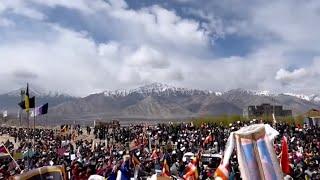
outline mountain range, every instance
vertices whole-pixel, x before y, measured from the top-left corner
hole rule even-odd
[[[109,119],[113,118],[134,119],[182,119],[206,115],[242,114],[244,109],[249,105],[258,105],[265,103],[283,105],[285,109],[292,109],[294,114],[303,113],[312,108],[320,109],[320,96],[316,95],[309,96],[290,93],[273,94],[267,91],[252,91],[241,89],[235,89],[225,92],[216,92],[204,90],[181,88],[159,83],[152,83],[135,89],[127,90],[106,91],[89,95],[85,97],[75,97],[68,95],[56,93],[42,93],[33,89],[30,89],[31,96],[36,96],[36,104],[40,105],[48,101],[49,109],[48,120],[57,122],[61,120],[66,121],[80,120],[87,121],[95,119]],[[5,94],[0,95],[0,109],[4,110],[8,110],[9,114],[13,115],[17,113],[19,108],[17,104],[20,100],[20,90],[16,90]]]

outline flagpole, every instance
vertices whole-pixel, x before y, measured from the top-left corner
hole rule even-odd
[[[20,110],[19,111],[19,115],[20,125],[22,128],[22,116],[23,112],[22,114]],[[25,94],[24,90],[21,90],[21,95],[20,93],[21,97],[21,103],[23,101],[24,95]]]
[[[27,134],[28,138],[28,150],[27,155],[28,167],[28,171],[30,168],[30,161],[29,154],[30,150],[29,152],[30,138],[30,130],[29,115],[29,111],[27,111],[27,123],[28,131],[27,129],[28,136]]]
[[[35,129],[36,115],[36,97],[35,99],[34,102],[35,100],[34,105],[34,115],[33,130],[33,149],[35,153]]]
[[[15,160],[10,153],[11,152],[7,149],[5,145],[3,145],[3,146],[9,154],[10,157],[14,162],[21,172],[21,169],[19,165]]]
[[[30,150],[29,152],[30,140],[30,132],[31,134],[30,127],[30,117],[29,119],[30,113],[30,108],[29,108],[30,106],[29,87],[27,82],[27,89],[25,95],[26,96],[27,96],[28,101],[26,99],[25,102],[29,102],[28,103],[28,108],[26,104],[27,119],[28,133],[28,150],[27,154],[28,152],[27,156],[28,166],[28,171],[30,168],[30,159],[29,154]]]

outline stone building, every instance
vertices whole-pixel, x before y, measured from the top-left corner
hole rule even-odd
[[[246,117],[251,118],[262,117],[266,116],[266,117],[270,116],[274,113],[276,117],[288,117],[292,116],[292,110],[287,110],[282,108],[284,107],[279,105],[276,105],[266,104],[267,103],[256,106],[252,105],[247,107],[247,109],[245,109],[243,115]]]
[[[307,112],[305,114],[304,124],[308,126],[316,126],[320,127],[320,110],[314,109],[312,109]]]

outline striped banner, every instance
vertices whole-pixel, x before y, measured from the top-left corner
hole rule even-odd
[[[10,180],[32,180],[47,179],[62,180],[66,180],[67,178],[65,172],[65,170],[63,166],[45,166],[47,167],[43,167],[29,171],[25,173],[11,177],[10,176]]]
[[[279,133],[268,125],[262,124],[258,124],[241,128],[241,129],[235,132],[231,133],[230,137],[229,137],[224,158],[221,164],[218,168],[215,174],[216,177],[220,177],[222,179],[228,179],[229,174],[228,169],[228,163],[233,150],[236,146],[236,150],[241,176],[243,180],[279,180],[283,179],[283,174],[281,171],[277,157],[273,148],[273,140]]]

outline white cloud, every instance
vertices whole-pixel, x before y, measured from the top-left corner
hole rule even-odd
[[[301,79],[307,76],[308,74],[307,70],[303,68],[299,68],[301,69],[296,69],[292,71],[289,71],[284,69],[280,69],[277,73],[275,79],[280,81],[287,82],[288,82]]]
[[[57,7],[63,7],[71,9],[75,9],[87,14],[88,13],[94,13],[94,9],[95,10],[100,6],[102,6],[102,8],[104,4],[98,2],[100,1],[93,1],[96,3],[91,3],[88,1],[82,0],[74,1],[56,0],[44,0],[46,1],[40,0],[26,0],[33,3],[42,5],[47,6],[52,8]]]
[[[131,66],[143,67],[160,68],[168,68],[170,64],[166,56],[160,52],[154,49],[150,48],[146,46],[143,46],[141,47],[129,57],[126,59],[126,63]]]
[[[44,19],[45,17],[45,15],[37,10],[32,8],[32,6],[27,2],[29,1],[19,0],[2,0],[0,3],[0,15],[5,12],[7,11],[20,15],[28,17],[33,19],[40,20]]]

